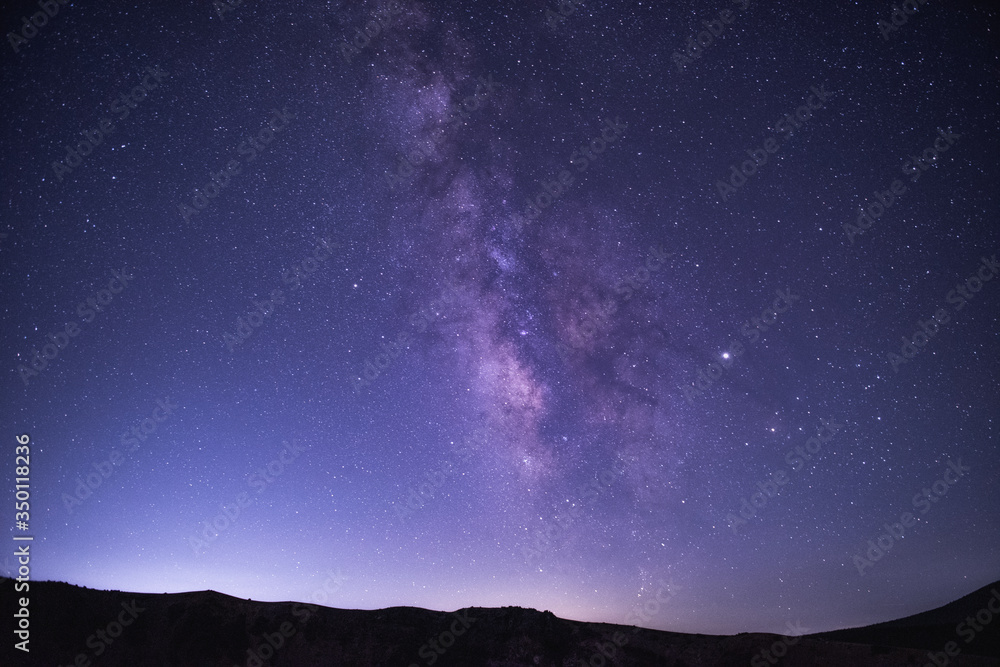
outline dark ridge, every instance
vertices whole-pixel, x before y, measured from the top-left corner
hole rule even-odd
[[[259,603],[209,591],[168,594],[150,594],[95,590],[59,582],[30,582],[30,654],[14,649],[15,639],[9,633],[0,652],[0,665],[125,667],[180,666],[205,667],[330,667],[424,667],[566,667],[584,664],[656,667],[716,665],[892,665],[920,667],[929,661],[927,650],[942,651],[947,640],[960,644],[961,653],[946,664],[975,666],[1000,665],[1000,620],[988,625],[968,644],[955,634],[955,625],[985,607],[996,583],[933,611],[873,626],[794,638],[755,633],[726,636],[695,635],[560,619],[550,612],[517,607],[464,609],[448,613],[404,606],[370,611],[327,608],[295,602]],[[17,608],[13,580],[0,578],[2,612],[9,620]],[[119,634],[118,621],[128,621]]]
[[[814,636],[836,641],[870,644],[883,644],[891,646],[941,651],[947,642],[955,642],[963,654],[1000,657],[1000,582],[995,582],[940,607],[899,619],[864,627],[821,633]],[[983,626],[976,618],[977,614],[992,620]],[[991,599],[992,604],[994,611],[989,608]],[[983,627],[980,632],[975,627]]]

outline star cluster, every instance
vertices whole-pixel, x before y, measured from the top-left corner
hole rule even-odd
[[[38,576],[101,588],[157,592],[211,589],[260,600],[305,599],[334,571],[342,582],[328,605],[349,608],[525,605],[582,620],[622,622],[666,586],[672,593],[648,627],[702,633],[777,632],[798,621],[817,631],[901,617],[954,599],[1000,576],[997,440],[998,315],[996,170],[998,101],[997,10],[987,3],[927,4],[900,25],[887,5],[747,1],[659,3],[336,1],[120,7],[68,5],[8,54],[2,82],[13,112],[4,133],[3,346],[8,352],[6,437],[27,432],[33,444],[33,520]],[[906,511],[916,518],[890,548],[871,549]]]

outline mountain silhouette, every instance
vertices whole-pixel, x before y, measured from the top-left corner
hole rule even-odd
[[[989,608],[1000,609],[1000,581],[941,607],[898,620],[860,628],[793,637],[760,633],[719,636],[658,631],[619,625],[563,620],[549,612],[517,607],[491,608],[472,607],[448,613],[404,606],[377,610],[345,610],[292,602],[253,602],[210,591],[167,594],[153,594],[95,590],[59,582],[31,582],[28,593],[16,593],[12,579],[1,579],[3,613],[8,620],[19,609],[18,598],[28,595],[30,652],[17,651],[9,633],[0,652],[1,665],[125,667],[179,666],[204,667],[324,667],[337,666],[362,667],[564,667],[583,665],[655,666],[750,665],[822,666],[861,665],[908,666],[941,665],[974,666],[1000,665],[1000,616]],[[957,628],[971,617],[979,629]]]

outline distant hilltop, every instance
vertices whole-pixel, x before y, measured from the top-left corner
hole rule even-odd
[[[9,633],[0,654],[0,664],[70,667],[140,667],[169,665],[199,667],[425,667],[562,667],[585,665],[645,667],[721,665],[782,666],[853,665],[932,665],[975,666],[1000,665],[1000,582],[978,590],[940,608],[895,621],[862,628],[799,636],[750,633],[728,636],[695,635],[561,619],[550,613],[517,607],[461,609],[450,613],[403,606],[371,611],[337,609],[296,602],[260,603],[209,591],[169,594],[152,594],[94,590],[58,582],[30,582],[30,653],[15,650]],[[11,579],[0,579],[5,614],[12,614],[18,597]]]

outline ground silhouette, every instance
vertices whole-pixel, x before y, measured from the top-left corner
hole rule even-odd
[[[912,666],[935,665],[980,666],[1000,664],[1000,615],[989,611],[990,623],[982,609],[1000,609],[1000,581],[937,609],[895,621],[862,628],[795,637],[756,633],[722,636],[673,633],[616,625],[562,620],[551,613],[516,607],[464,609],[448,613],[404,606],[372,611],[334,609],[293,602],[267,603],[239,599],[212,591],[171,594],[148,594],[94,590],[59,582],[30,582],[30,653],[14,650],[10,633],[0,652],[0,664],[95,667],[191,666],[196,667],[331,667],[452,667],[564,667],[583,665],[655,666],[748,665],[755,667],[778,664],[790,666],[855,665]],[[1,579],[0,586],[3,614],[11,620],[19,596],[11,579]],[[970,616],[980,631],[966,625]],[[945,653],[958,648],[957,657]]]

